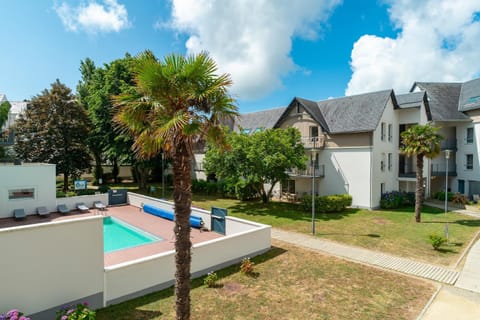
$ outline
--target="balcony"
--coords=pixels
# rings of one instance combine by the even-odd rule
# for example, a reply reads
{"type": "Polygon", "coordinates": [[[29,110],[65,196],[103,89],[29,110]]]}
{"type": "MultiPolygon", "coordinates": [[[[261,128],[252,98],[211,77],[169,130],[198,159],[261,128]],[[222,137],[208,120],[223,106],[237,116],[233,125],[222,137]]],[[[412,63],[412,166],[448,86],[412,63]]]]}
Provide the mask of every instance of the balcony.
{"type": "Polygon", "coordinates": [[[295,168],[289,171],[287,171],[287,174],[292,177],[313,177],[314,172],[315,173],[315,177],[324,177],[325,175],[325,165],[321,164],[322,165],[318,165],[315,169],[315,171],[313,170],[313,166],[309,166],[304,170],[297,169],[295,168]]]}
{"type": "Polygon", "coordinates": [[[442,151],[446,150],[450,150],[455,151],[457,150],[457,143],[456,139],[446,139],[441,141],[440,147],[442,151]]]}
{"type": "Polygon", "coordinates": [[[446,176],[448,169],[448,176],[457,176],[456,167],[457,166],[453,163],[454,164],[449,165],[447,169],[445,164],[431,164],[431,176],[442,176],[442,177],[446,176]]]}
{"type": "Polygon", "coordinates": [[[14,132],[11,130],[5,130],[0,133],[0,146],[9,146],[14,144],[14,132]]]}
{"type": "Polygon", "coordinates": [[[303,144],[305,149],[309,150],[313,149],[322,148],[324,147],[325,139],[326,138],[322,135],[323,136],[305,136],[301,138],[301,140],[303,144]]]}

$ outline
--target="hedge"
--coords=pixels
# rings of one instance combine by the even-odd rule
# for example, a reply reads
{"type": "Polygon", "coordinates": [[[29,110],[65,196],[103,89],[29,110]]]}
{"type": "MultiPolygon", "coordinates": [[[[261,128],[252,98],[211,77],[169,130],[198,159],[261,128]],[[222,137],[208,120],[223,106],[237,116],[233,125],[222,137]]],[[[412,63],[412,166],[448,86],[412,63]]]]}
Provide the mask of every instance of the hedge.
{"type": "MultiPolygon", "coordinates": [[[[348,194],[334,194],[336,195],[319,196],[315,196],[315,211],[321,213],[339,212],[344,211],[346,207],[351,206],[352,202],[352,197],[348,194]]],[[[305,211],[312,211],[312,195],[307,195],[302,197],[301,202],[305,211]]]]}

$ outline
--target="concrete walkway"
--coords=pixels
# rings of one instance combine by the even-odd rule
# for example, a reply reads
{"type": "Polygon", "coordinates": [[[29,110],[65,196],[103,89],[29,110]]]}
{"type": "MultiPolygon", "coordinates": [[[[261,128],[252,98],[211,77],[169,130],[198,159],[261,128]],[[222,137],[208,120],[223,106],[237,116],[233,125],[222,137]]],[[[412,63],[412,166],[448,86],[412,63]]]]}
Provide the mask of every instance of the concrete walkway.
{"type": "Polygon", "coordinates": [[[459,276],[459,272],[445,267],[424,263],[362,248],[350,246],[303,234],[285,231],[277,229],[272,229],[272,238],[323,252],[349,260],[379,267],[443,283],[453,285],[459,276]]]}

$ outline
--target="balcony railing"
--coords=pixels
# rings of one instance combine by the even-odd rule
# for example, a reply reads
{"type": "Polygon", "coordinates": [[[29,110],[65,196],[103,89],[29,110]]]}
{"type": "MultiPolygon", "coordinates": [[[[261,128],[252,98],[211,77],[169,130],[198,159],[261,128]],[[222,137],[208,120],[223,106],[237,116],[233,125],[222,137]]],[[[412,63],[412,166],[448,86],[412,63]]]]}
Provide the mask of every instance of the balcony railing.
{"type": "Polygon", "coordinates": [[[456,151],[457,149],[457,143],[456,139],[446,139],[442,141],[440,145],[442,151],[443,150],[449,150],[456,151]]]}
{"type": "Polygon", "coordinates": [[[14,133],[11,129],[10,131],[7,130],[0,133],[0,145],[4,146],[13,145],[14,143],[14,133]]]}
{"type": "Polygon", "coordinates": [[[323,135],[321,136],[305,136],[301,138],[301,140],[303,144],[305,149],[309,149],[322,148],[324,147],[325,139],[323,135]]]}
{"type": "Polygon", "coordinates": [[[448,169],[448,176],[457,176],[456,168],[455,164],[447,166],[449,167],[447,169],[445,164],[431,164],[431,175],[434,176],[446,176],[447,171],[448,169]]]}
{"type": "Polygon", "coordinates": [[[302,170],[295,168],[288,171],[287,172],[290,176],[295,177],[313,177],[313,173],[315,173],[315,177],[324,177],[325,175],[325,165],[321,164],[316,167],[314,172],[313,166],[309,166],[304,170],[302,170]]]}

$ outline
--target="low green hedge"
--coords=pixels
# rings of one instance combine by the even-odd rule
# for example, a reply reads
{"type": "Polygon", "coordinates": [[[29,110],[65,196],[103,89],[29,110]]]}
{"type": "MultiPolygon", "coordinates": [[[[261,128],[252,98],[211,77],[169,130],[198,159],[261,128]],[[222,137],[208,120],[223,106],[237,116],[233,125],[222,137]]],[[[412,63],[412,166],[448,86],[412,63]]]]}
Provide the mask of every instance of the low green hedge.
{"type": "MultiPolygon", "coordinates": [[[[315,196],[315,211],[321,213],[342,212],[346,207],[351,206],[352,202],[352,197],[347,194],[334,194],[336,195],[319,196],[315,196]]],[[[302,197],[301,202],[303,207],[305,211],[312,211],[312,195],[307,195],[302,197]]]]}

